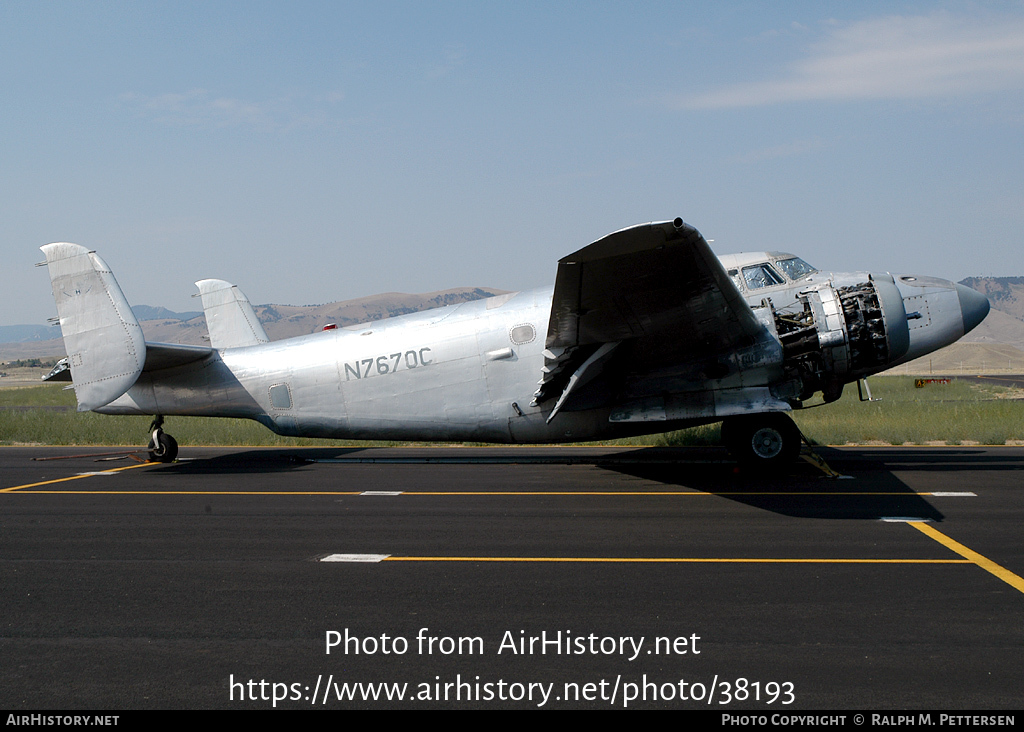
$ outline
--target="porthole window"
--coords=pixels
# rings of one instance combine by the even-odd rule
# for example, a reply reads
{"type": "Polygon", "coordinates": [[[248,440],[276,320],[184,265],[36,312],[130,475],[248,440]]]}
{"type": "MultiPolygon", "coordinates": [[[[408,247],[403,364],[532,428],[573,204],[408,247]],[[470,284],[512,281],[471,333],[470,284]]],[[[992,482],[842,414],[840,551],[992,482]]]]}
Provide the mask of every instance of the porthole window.
{"type": "Polygon", "coordinates": [[[510,338],[513,343],[517,345],[523,345],[534,341],[536,337],[536,332],[535,327],[531,324],[521,324],[513,327],[510,332],[510,338]]]}

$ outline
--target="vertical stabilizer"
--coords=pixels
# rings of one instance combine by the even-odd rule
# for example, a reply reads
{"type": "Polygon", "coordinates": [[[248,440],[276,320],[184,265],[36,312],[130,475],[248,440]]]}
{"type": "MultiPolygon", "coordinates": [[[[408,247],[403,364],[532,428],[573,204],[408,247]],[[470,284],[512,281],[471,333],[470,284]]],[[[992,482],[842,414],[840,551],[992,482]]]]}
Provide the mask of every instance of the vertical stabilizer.
{"type": "Polygon", "coordinates": [[[249,301],[237,286],[223,280],[213,279],[204,279],[195,283],[199,289],[209,332],[212,347],[217,349],[232,348],[256,345],[270,342],[249,301]]]}
{"type": "Polygon", "coordinates": [[[106,405],[126,392],[136,381],[145,363],[146,349],[142,330],[108,266],[98,255],[84,247],[70,243],[51,243],[40,248],[45,254],[79,411],[87,411],[106,405]]]}

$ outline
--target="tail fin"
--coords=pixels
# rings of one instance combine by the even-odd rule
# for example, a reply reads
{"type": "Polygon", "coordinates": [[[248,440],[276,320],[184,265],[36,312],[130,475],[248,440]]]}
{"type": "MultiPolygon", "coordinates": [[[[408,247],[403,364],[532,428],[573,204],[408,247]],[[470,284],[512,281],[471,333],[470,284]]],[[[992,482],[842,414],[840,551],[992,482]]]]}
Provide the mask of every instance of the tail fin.
{"type": "Polygon", "coordinates": [[[204,279],[195,283],[200,291],[212,348],[231,348],[255,345],[270,342],[249,301],[237,286],[223,280],[213,279],[204,279]]]}
{"type": "Polygon", "coordinates": [[[79,410],[87,411],[106,405],[123,394],[134,384],[142,370],[146,357],[146,347],[142,330],[108,266],[97,254],[80,245],[69,243],[51,243],[40,248],[45,254],[79,410]]]}

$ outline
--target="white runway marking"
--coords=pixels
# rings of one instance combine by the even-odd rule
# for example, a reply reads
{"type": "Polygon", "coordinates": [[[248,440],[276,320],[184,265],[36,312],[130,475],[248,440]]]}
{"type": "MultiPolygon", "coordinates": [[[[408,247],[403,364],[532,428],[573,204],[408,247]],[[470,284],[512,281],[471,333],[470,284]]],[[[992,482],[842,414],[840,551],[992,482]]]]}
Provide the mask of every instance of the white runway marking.
{"type": "Polygon", "coordinates": [[[322,562],[350,562],[373,563],[379,562],[391,556],[387,554],[332,554],[318,560],[322,562]]]}
{"type": "Polygon", "coordinates": [[[960,492],[932,492],[931,495],[938,497],[975,497],[978,495],[976,493],[968,491],[964,491],[960,492]]]}

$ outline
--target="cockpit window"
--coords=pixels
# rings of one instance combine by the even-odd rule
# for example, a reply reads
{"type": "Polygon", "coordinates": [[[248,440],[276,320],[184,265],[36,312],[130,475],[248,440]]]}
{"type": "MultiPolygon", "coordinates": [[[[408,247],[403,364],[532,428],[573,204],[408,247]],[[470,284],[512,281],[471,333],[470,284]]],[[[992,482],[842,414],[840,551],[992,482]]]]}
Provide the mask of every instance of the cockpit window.
{"type": "Polygon", "coordinates": [[[784,284],[784,280],[768,263],[745,267],[741,270],[748,289],[758,289],[777,285],[784,284]]]}
{"type": "Polygon", "coordinates": [[[801,279],[818,271],[799,257],[778,261],[777,264],[785,273],[790,279],[795,281],[801,279]]]}
{"type": "Polygon", "coordinates": [[[732,269],[728,270],[728,276],[732,279],[735,285],[738,290],[742,290],[742,283],[737,269],[732,269]]]}

